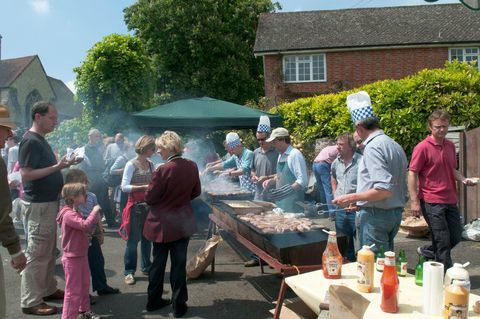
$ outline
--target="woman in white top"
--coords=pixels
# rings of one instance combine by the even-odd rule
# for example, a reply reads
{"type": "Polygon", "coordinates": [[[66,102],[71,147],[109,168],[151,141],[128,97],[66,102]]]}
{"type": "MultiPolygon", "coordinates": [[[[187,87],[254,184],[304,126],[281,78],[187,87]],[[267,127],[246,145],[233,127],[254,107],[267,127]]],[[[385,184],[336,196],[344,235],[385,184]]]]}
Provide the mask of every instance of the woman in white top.
{"type": "Polygon", "coordinates": [[[127,163],[124,170],[121,185],[122,192],[128,193],[128,201],[122,213],[122,223],[119,230],[119,234],[126,241],[126,248],[124,258],[124,267],[125,283],[129,285],[135,284],[135,280],[134,276],[137,266],[137,250],[138,242],[141,241],[141,272],[147,276],[151,265],[151,243],[145,239],[142,233],[145,220],[148,209],[145,203],[145,191],[148,185],[151,180],[154,167],[152,163],[149,159],[155,152],[155,141],[153,137],[144,135],[139,138],[135,145],[135,151],[138,155],[127,163]]]}

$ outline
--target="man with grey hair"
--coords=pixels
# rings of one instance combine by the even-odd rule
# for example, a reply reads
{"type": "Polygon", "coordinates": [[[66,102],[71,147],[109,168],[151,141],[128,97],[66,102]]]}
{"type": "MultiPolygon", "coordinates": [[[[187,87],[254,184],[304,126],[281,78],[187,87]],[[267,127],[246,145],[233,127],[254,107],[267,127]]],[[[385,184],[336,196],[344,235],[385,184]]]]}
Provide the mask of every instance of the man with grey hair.
{"type": "Polygon", "coordinates": [[[105,152],[104,158],[105,162],[116,159],[120,156],[125,153],[125,139],[123,134],[118,132],[115,136],[114,143],[109,144],[106,149],[105,152]]]}
{"type": "Polygon", "coordinates": [[[113,228],[119,225],[115,222],[115,217],[112,210],[108,194],[108,186],[104,180],[102,175],[105,170],[105,164],[103,155],[104,149],[102,134],[98,129],[93,128],[89,131],[88,136],[89,141],[85,147],[85,155],[86,159],[83,163],[82,168],[87,175],[90,184],[88,189],[97,196],[98,202],[101,207],[107,223],[109,227],[113,228]]]}
{"type": "Polygon", "coordinates": [[[359,210],[357,216],[360,246],[376,244],[372,249],[377,252],[382,245],[387,250],[394,251],[394,238],[399,230],[402,214],[407,198],[407,185],[406,181],[407,165],[407,159],[404,151],[401,146],[388,136],[380,129],[378,118],[374,115],[369,95],[362,91],[347,96],[347,105],[352,117],[356,130],[364,145],[363,156],[359,162],[356,193],[344,194],[334,199],[333,203],[343,207],[353,208],[357,206],[359,210]]]}

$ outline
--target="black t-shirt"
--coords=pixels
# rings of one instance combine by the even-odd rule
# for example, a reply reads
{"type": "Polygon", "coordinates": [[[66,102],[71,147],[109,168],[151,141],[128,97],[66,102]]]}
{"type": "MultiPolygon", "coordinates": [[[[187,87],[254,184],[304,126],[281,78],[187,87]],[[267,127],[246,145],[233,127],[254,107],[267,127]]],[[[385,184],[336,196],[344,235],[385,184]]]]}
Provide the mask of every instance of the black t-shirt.
{"type": "MultiPolygon", "coordinates": [[[[19,146],[19,156],[18,158],[20,167],[28,167],[34,169],[46,168],[56,164],[57,160],[50,146],[43,136],[28,130],[19,146]]],[[[60,171],[58,171],[43,178],[23,183],[26,201],[39,203],[44,202],[48,202],[58,200],[63,184],[63,177],[60,171]]]]}

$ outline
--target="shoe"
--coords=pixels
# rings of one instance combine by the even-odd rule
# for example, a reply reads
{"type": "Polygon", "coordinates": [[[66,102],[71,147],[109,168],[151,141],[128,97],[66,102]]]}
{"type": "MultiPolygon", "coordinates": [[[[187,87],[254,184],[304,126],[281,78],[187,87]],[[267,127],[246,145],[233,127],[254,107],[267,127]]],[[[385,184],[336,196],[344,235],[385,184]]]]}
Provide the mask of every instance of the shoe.
{"type": "Polygon", "coordinates": [[[259,260],[257,259],[252,259],[244,263],[244,267],[252,267],[259,266],[260,264],[259,260]]]}
{"type": "Polygon", "coordinates": [[[430,261],[435,259],[429,256],[427,256],[423,253],[422,248],[420,245],[419,247],[417,247],[416,251],[419,256],[420,256],[420,255],[424,257],[425,261],[430,261]]]}
{"type": "Polygon", "coordinates": [[[160,301],[161,302],[152,302],[148,301],[146,305],[146,310],[149,312],[151,312],[162,308],[166,306],[171,304],[171,300],[162,298],[160,301]]]}
{"type": "Polygon", "coordinates": [[[54,306],[51,306],[45,303],[42,303],[38,305],[33,307],[26,308],[22,308],[22,312],[25,314],[29,314],[41,316],[50,315],[56,314],[58,309],[54,306]]]}
{"type": "Polygon", "coordinates": [[[106,288],[97,291],[97,295],[102,296],[102,295],[117,294],[120,292],[118,288],[113,288],[109,286],[106,287],[106,288]]]}
{"type": "Polygon", "coordinates": [[[125,284],[129,285],[133,285],[137,282],[136,281],[134,277],[133,274],[130,274],[126,275],[124,280],[125,284]]]}
{"type": "Polygon", "coordinates": [[[95,297],[89,294],[89,297],[90,305],[92,305],[96,304],[96,300],[95,297]]]}
{"type": "Polygon", "coordinates": [[[91,311],[87,311],[87,312],[80,313],[77,317],[77,319],[99,319],[103,318],[99,315],[91,311]]]}
{"type": "Polygon", "coordinates": [[[64,291],[60,289],[57,289],[54,293],[50,295],[43,298],[44,301],[59,300],[63,300],[64,298],[64,291]]]}
{"type": "Polygon", "coordinates": [[[174,310],[173,315],[176,318],[183,317],[186,313],[188,309],[188,308],[187,304],[180,304],[173,307],[174,310]]]}

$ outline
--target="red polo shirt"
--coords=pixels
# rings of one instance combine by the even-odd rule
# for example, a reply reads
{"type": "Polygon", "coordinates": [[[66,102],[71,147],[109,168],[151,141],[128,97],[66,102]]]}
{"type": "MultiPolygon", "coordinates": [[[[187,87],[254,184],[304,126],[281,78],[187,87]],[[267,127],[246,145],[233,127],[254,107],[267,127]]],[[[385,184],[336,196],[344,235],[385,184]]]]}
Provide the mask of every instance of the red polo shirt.
{"type": "Polygon", "coordinates": [[[443,144],[436,144],[433,137],[429,136],[424,140],[415,146],[413,151],[411,160],[409,170],[418,174],[418,182],[419,190],[418,197],[428,203],[457,204],[457,195],[455,175],[456,165],[456,158],[455,147],[453,143],[445,138],[443,144]]]}

